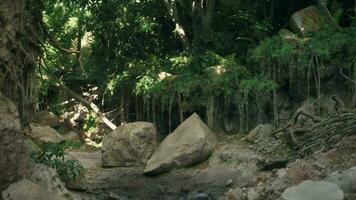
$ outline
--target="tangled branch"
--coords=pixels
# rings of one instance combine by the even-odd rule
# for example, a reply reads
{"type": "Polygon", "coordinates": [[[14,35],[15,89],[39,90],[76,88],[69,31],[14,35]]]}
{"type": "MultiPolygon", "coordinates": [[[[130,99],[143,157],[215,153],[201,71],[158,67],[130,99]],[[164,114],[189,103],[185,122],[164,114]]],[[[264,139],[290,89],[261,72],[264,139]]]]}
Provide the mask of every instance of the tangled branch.
{"type": "Polygon", "coordinates": [[[356,133],[356,109],[350,110],[345,108],[343,102],[336,96],[331,97],[335,102],[335,112],[331,114],[327,117],[323,118],[301,110],[298,110],[292,117],[288,124],[282,128],[274,132],[275,134],[279,132],[284,132],[289,134],[293,142],[297,147],[297,151],[295,155],[289,159],[294,159],[306,156],[316,151],[321,151],[330,149],[331,147],[345,137],[356,133]],[[303,116],[309,118],[313,122],[311,126],[305,127],[300,127],[296,126],[299,116],[303,116]]]}

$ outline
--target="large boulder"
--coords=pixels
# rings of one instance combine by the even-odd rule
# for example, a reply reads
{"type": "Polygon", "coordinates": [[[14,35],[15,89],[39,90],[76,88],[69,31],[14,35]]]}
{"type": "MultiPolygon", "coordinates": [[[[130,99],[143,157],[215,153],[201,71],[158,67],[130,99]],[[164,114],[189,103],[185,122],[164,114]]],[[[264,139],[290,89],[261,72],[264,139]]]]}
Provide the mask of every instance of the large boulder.
{"type": "Polygon", "coordinates": [[[249,142],[253,142],[259,139],[262,139],[271,136],[273,130],[273,126],[269,124],[261,124],[257,126],[252,130],[250,132],[246,137],[246,138],[249,142]]]}
{"type": "Polygon", "coordinates": [[[290,25],[293,31],[301,36],[304,36],[309,33],[318,31],[320,29],[321,23],[321,16],[319,11],[317,7],[315,6],[310,6],[308,7],[303,9],[296,12],[291,16],[290,21],[290,25]]]}
{"type": "Polygon", "coordinates": [[[214,148],[217,143],[217,137],[203,122],[197,114],[194,114],[187,119],[172,133],[165,138],[159,146],[152,156],[148,161],[145,167],[144,173],[147,175],[156,175],[162,173],[167,172],[175,168],[187,167],[198,163],[208,159],[213,152],[214,148]]]}
{"type": "Polygon", "coordinates": [[[54,114],[51,112],[44,111],[40,111],[40,112],[35,113],[34,118],[34,122],[41,125],[46,126],[57,127],[59,124],[59,120],[58,116],[54,114]]]}
{"type": "Polygon", "coordinates": [[[300,184],[296,186],[292,187],[289,188],[284,191],[281,197],[282,200],[343,200],[344,198],[344,194],[343,192],[336,184],[324,181],[305,181],[300,184]]]}
{"type": "Polygon", "coordinates": [[[345,171],[338,171],[334,172],[327,177],[326,178],[325,180],[337,184],[344,192],[349,193],[355,193],[356,191],[356,167],[353,167],[345,171]]]}
{"type": "Polygon", "coordinates": [[[31,131],[28,134],[28,136],[38,143],[53,143],[57,144],[63,142],[64,140],[64,139],[61,134],[59,134],[56,130],[49,126],[44,126],[36,124],[30,124],[31,131]]]}
{"type": "Polygon", "coordinates": [[[120,126],[111,133],[103,138],[102,146],[102,165],[105,167],[117,167],[140,166],[144,166],[146,162],[152,154],[156,146],[156,141],[157,133],[154,124],[145,122],[137,122],[133,123],[130,123],[120,126]]]}
{"type": "Polygon", "coordinates": [[[31,181],[26,179],[23,179],[9,186],[9,188],[2,193],[2,198],[5,200],[50,200],[48,199],[55,200],[66,200],[55,194],[54,194],[31,181]]]}

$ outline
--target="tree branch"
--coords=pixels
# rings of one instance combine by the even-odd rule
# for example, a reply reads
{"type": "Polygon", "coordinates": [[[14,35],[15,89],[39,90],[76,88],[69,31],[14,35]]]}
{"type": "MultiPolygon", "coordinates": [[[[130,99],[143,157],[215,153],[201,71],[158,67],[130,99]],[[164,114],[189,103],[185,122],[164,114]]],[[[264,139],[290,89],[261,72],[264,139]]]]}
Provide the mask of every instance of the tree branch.
{"type": "Polygon", "coordinates": [[[63,84],[60,84],[60,86],[63,90],[64,91],[75,99],[82,103],[86,106],[92,109],[97,115],[110,129],[114,130],[118,127],[113,123],[106,117],[104,113],[100,112],[100,109],[93,103],[85,99],[80,95],[76,93],[63,84]]]}

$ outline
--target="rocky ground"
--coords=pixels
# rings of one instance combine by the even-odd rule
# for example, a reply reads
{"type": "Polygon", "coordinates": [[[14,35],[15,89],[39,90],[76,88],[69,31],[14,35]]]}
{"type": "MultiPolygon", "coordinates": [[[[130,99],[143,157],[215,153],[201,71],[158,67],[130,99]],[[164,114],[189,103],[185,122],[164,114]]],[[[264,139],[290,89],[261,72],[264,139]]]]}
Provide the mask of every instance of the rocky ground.
{"type": "MultiPolygon", "coordinates": [[[[277,160],[285,159],[292,150],[280,137],[273,137],[271,125],[259,125],[247,135],[221,136],[220,138],[207,127],[197,115],[193,115],[184,122],[171,134],[158,144],[156,142],[157,133],[153,124],[142,122],[127,124],[104,136],[102,148],[88,148],[87,144],[78,149],[67,149],[65,159],[79,161],[84,168],[84,172],[74,180],[63,183],[60,179],[55,170],[43,165],[34,163],[24,156],[26,151],[36,151],[36,144],[48,142],[59,143],[65,140],[80,140],[79,135],[72,132],[66,135],[59,134],[52,128],[50,123],[43,123],[30,124],[34,131],[25,135],[27,142],[23,142],[23,133],[19,130],[18,113],[10,106],[0,106],[1,111],[6,114],[7,118],[3,117],[1,133],[0,152],[3,158],[0,171],[3,191],[2,196],[3,200],[43,200],[47,199],[70,200],[104,200],[108,199],[129,200],[311,200],[356,200],[356,135],[347,136],[327,149],[316,151],[311,154],[300,159],[266,165],[277,160]],[[8,167],[7,164],[16,165],[20,169],[8,167]],[[20,136],[14,141],[10,139],[15,135],[20,136]]],[[[44,122],[57,121],[50,115],[43,115],[50,119],[44,122]]],[[[8,103],[0,101],[0,105],[8,103]]]]}
{"type": "Polygon", "coordinates": [[[125,167],[101,168],[101,152],[97,151],[91,152],[68,152],[70,156],[79,160],[86,170],[84,176],[71,183],[67,184],[67,187],[77,191],[76,194],[87,199],[145,199],[149,200],[158,199],[217,199],[225,194],[230,189],[237,187],[246,187],[253,183],[248,178],[257,171],[257,166],[255,165],[260,157],[252,152],[246,145],[232,144],[218,147],[210,160],[204,162],[189,168],[178,169],[156,176],[147,176],[143,174],[144,167],[125,167]],[[233,152],[241,152],[241,154],[237,154],[233,152]]]}
{"type": "MultiPolygon", "coordinates": [[[[220,141],[209,160],[189,168],[178,169],[153,177],[143,175],[144,167],[123,167],[101,168],[101,151],[85,152],[68,152],[70,156],[79,160],[86,169],[84,176],[74,182],[67,184],[74,194],[83,199],[145,199],[149,200],[192,199],[251,200],[274,200],[279,199],[284,191],[291,186],[295,186],[309,180],[317,181],[326,180],[334,183],[344,190],[342,199],[356,200],[356,169],[351,167],[356,166],[356,137],[346,138],[332,149],[326,152],[317,152],[307,159],[300,159],[290,163],[284,168],[267,171],[260,171],[262,164],[269,158],[265,155],[255,152],[250,144],[243,141],[237,137],[228,137],[220,141]],[[342,170],[350,170],[345,172],[342,170]]],[[[313,197],[314,200],[326,200],[326,196],[313,197]]],[[[330,190],[322,184],[321,191],[324,187],[328,190],[317,194],[326,194],[330,190]]],[[[283,199],[299,199],[287,196],[283,199]]],[[[299,191],[298,195],[302,195],[305,191],[299,191]]],[[[307,187],[314,188],[313,183],[307,187]]],[[[329,199],[338,199],[333,197],[329,199]]]]}

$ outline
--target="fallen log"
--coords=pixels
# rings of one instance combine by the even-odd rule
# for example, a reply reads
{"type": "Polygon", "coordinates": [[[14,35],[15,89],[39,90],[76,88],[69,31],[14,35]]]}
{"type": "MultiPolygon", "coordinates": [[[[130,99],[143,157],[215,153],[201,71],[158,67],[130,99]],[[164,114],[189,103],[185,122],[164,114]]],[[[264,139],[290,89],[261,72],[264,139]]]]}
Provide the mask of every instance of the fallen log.
{"type": "Polygon", "coordinates": [[[93,103],[85,99],[80,95],[76,93],[72,90],[63,84],[60,84],[60,86],[63,90],[65,92],[72,97],[78,101],[82,103],[86,106],[92,109],[95,113],[110,129],[114,130],[118,127],[113,123],[106,117],[104,113],[100,112],[100,109],[93,103]]]}

